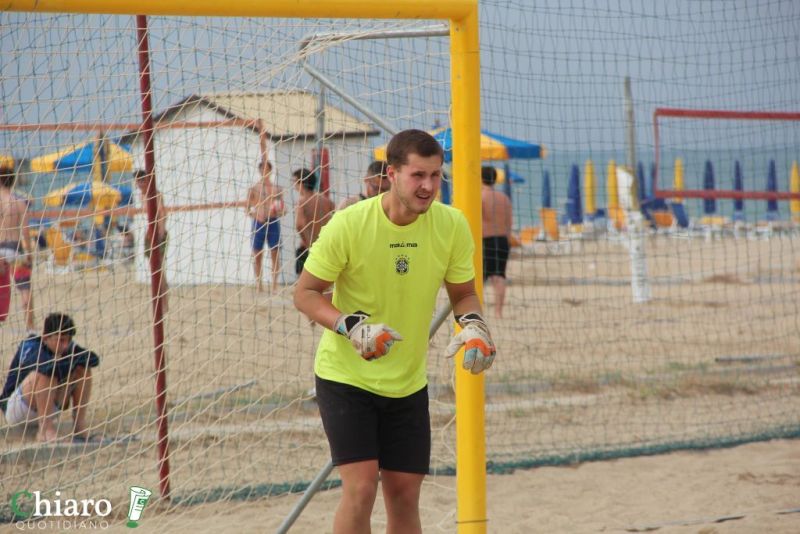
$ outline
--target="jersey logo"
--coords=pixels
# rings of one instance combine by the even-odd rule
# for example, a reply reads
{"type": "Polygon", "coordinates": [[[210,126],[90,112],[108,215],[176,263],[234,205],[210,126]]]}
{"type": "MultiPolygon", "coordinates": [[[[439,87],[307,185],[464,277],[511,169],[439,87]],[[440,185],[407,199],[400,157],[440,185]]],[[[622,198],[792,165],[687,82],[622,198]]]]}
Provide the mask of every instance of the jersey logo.
{"type": "Polygon", "coordinates": [[[395,260],[395,269],[398,274],[403,275],[407,274],[409,270],[409,258],[404,255],[398,255],[395,260]]]}

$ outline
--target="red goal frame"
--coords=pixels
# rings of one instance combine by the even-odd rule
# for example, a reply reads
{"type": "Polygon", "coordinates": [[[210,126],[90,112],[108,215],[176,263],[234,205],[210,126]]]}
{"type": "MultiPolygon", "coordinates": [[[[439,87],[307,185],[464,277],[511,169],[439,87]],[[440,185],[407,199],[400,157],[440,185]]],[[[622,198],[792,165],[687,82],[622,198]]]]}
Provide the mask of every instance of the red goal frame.
{"type": "Polygon", "coordinates": [[[653,183],[653,196],[657,198],[671,198],[728,199],[781,200],[800,200],[800,193],[783,192],[759,191],[716,190],[686,190],[662,189],[658,187],[659,179],[660,150],[659,135],[659,117],[736,120],[793,121],[800,121],[800,112],[777,112],[743,111],[673,108],[655,108],[653,118],[655,153],[655,177],[653,183]]]}

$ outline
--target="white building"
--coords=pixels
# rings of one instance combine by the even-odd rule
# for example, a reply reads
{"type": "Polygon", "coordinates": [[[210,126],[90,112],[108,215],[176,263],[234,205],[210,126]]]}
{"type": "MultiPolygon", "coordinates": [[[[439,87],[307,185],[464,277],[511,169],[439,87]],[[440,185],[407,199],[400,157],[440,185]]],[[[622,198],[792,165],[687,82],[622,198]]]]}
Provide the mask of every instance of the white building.
{"type": "MultiPolygon", "coordinates": [[[[306,91],[286,92],[205,94],[190,96],[156,116],[155,167],[157,183],[167,209],[169,242],[165,272],[171,284],[252,284],[251,233],[252,222],[241,205],[232,205],[245,200],[249,187],[260,179],[258,164],[264,149],[273,165],[273,181],[284,189],[287,214],[282,218],[281,277],[285,284],[294,281],[294,254],[299,241],[293,224],[297,194],[291,183],[291,172],[300,167],[312,168],[312,151],[316,145],[317,97],[306,91]],[[232,119],[239,122],[223,126],[207,124],[232,119]]],[[[331,194],[335,203],[359,190],[366,167],[371,159],[371,137],[379,134],[372,125],[330,105],[325,106],[325,146],[328,151],[331,194]]],[[[135,229],[139,251],[137,255],[137,280],[149,282],[149,268],[142,253],[145,217],[136,217],[135,229]]],[[[144,168],[143,140],[132,133],[127,136],[138,168],[144,168]]],[[[263,280],[269,281],[269,254],[265,253],[263,280]]]]}

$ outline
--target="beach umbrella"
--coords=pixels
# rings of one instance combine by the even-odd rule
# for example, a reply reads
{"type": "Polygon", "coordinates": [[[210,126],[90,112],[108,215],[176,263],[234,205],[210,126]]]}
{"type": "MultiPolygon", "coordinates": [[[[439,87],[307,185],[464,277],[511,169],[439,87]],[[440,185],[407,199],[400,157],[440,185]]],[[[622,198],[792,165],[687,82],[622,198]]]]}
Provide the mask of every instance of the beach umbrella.
{"type": "Polygon", "coordinates": [[[638,190],[638,197],[640,204],[647,198],[647,191],[646,187],[644,166],[641,160],[637,165],[636,173],[638,190]]]}
{"type": "Polygon", "coordinates": [[[580,224],[583,222],[580,189],[580,174],[578,164],[573,164],[571,168],[567,194],[566,212],[567,220],[572,224],[580,224]]]}
{"type": "MultiPolygon", "coordinates": [[[[34,158],[30,162],[31,172],[52,172],[65,171],[88,172],[93,169],[95,159],[97,139],[69,146],[59,151],[34,158]]],[[[109,139],[105,139],[103,143],[105,147],[105,159],[103,163],[109,172],[124,172],[133,170],[133,159],[128,145],[119,144],[109,139]]]]}
{"type": "MultiPolygon", "coordinates": [[[[800,172],[798,169],[798,164],[796,160],[792,164],[790,175],[790,192],[796,194],[800,194],[800,172]]],[[[800,223],[800,198],[790,200],[790,211],[794,222],[800,223]]]]}
{"type": "Polygon", "coordinates": [[[545,170],[543,176],[542,182],[541,201],[541,208],[552,208],[551,184],[549,171],[545,170]]]}
{"type": "MultiPolygon", "coordinates": [[[[683,162],[681,158],[676,158],[674,165],[674,170],[673,189],[676,191],[684,191],[684,173],[683,162]]],[[[681,203],[683,197],[677,196],[673,199],[677,203],[681,203]]]]}
{"type": "Polygon", "coordinates": [[[513,171],[509,170],[507,165],[505,166],[496,168],[497,175],[496,176],[496,184],[500,184],[502,185],[506,184],[509,179],[512,184],[522,184],[526,183],[525,177],[518,173],[513,171]]]}
{"type": "Polygon", "coordinates": [[[584,173],[584,192],[586,208],[585,207],[586,215],[591,218],[596,214],[595,192],[595,181],[594,168],[592,160],[588,160],[585,162],[584,173]]]}
{"type": "MultiPolygon", "coordinates": [[[[85,207],[89,206],[98,209],[112,209],[121,203],[123,195],[119,188],[97,180],[73,183],[54,191],[49,192],[43,199],[44,205],[48,207],[70,206],[79,207],[85,207]]],[[[128,199],[131,195],[130,188],[128,188],[128,199]]]]}
{"type": "MultiPolygon", "coordinates": [[[[541,145],[511,138],[481,129],[480,142],[481,161],[494,160],[525,159],[542,159],[546,157],[546,149],[541,145]]],[[[446,164],[452,161],[452,131],[450,127],[436,129],[430,132],[445,150],[444,160],[446,164]]],[[[374,157],[378,160],[386,160],[386,144],[374,149],[374,157]]]]}
{"type": "MultiPolygon", "coordinates": [[[[715,184],[713,166],[710,160],[706,160],[705,165],[703,179],[703,186],[704,190],[711,191],[715,190],[715,184]]],[[[716,200],[713,198],[705,198],[703,200],[704,214],[709,215],[716,213],[716,200]]]]}
{"type": "MultiPolygon", "coordinates": [[[[778,191],[775,161],[771,159],[769,162],[766,186],[767,192],[776,192],[778,191]]],[[[767,220],[775,220],[778,216],[778,203],[776,199],[769,199],[767,202],[767,220]]]]}
{"type": "MultiPolygon", "coordinates": [[[[734,167],[734,191],[744,191],[743,178],[740,162],[737,160],[734,167]]],[[[740,221],[745,219],[743,211],[744,207],[744,201],[741,197],[734,199],[734,220],[740,221]]]]}
{"type": "Polygon", "coordinates": [[[609,215],[612,210],[619,208],[619,201],[617,181],[617,172],[615,160],[610,160],[607,166],[607,178],[606,182],[607,196],[607,204],[609,215]]]}

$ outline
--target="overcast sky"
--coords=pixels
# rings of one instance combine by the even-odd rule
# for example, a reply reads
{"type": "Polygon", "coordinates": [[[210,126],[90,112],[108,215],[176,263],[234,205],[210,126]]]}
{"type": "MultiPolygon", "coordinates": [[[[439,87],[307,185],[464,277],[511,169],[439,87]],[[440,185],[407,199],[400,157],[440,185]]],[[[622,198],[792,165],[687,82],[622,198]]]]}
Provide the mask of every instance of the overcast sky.
{"type": "MultiPolygon", "coordinates": [[[[482,121],[485,128],[507,135],[544,143],[553,151],[616,149],[624,145],[623,78],[632,77],[640,150],[652,149],[651,115],[656,106],[800,111],[800,1],[689,1],[651,2],[598,0],[504,1],[481,2],[482,121]]],[[[139,118],[134,17],[84,16],[49,16],[2,13],[0,18],[2,121],[6,123],[89,121],[136,122],[139,118]]],[[[326,29],[339,31],[378,26],[425,26],[432,21],[375,23],[336,21],[323,27],[289,20],[151,18],[156,111],[194,93],[221,91],[256,91],[279,87],[317,89],[300,67],[296,53],[301,37],[326,29]]],[[[356,43],[334,45],[309,57],[312,64],[400,127],[430,127],[436,119],[446,123],[449,103],[448,38],[356,43]]],[[[747,127],[675,130],[685,144],[728,146],[732,143],[800,144],[797,125],[774,125],[751,132],[747,127]]],[[[0,151],[28,157],[40,154],[44,145],[56,146],[64,140],[48,134],[34,136],[0,133],[0,151]]]]}

